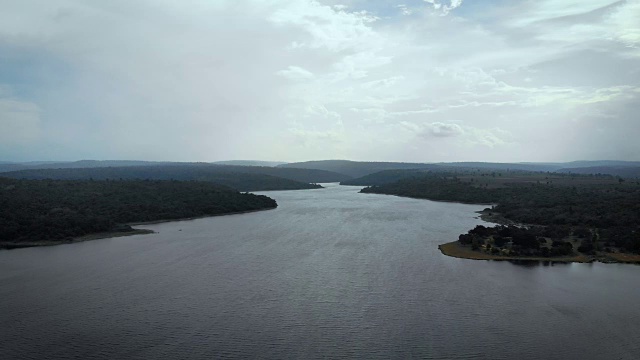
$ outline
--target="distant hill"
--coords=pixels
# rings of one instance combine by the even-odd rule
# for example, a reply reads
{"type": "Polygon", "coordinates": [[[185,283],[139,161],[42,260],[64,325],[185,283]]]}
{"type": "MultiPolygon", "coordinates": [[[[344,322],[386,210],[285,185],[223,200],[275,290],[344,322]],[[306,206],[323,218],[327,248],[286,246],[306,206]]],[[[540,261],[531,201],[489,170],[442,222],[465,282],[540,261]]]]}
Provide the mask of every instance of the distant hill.
{"type": "Polygon", "coordinates": [[[227,161],[220,161],[212,162],[212,164],[221,165],[227,165],[248,166],[274,167],[280,165],[286,164],[286,162],[265,161],[243,160],[229,160],[227,161]]]}
{"type": "Polygon", "coordinates": [[[21,170],[26,169],[26,167],[20,164],[10,163],[0,163],[0,173],[5,172],[21,170]]]}
{"type": "MultiPolygon", "coordinates": [[[[312,184],[306,181],[298,181],[282,177],[278,177],[264,173],[259,169],[248,167],[240,167],[203,164],[199,165],[169,165],[87,168],[52,169],[37,169],[23,170],[3,173],[2,177],[25,179],[83,180],[89,179],[100,180],[136,179],[143,180],[180,180],[187,181],[191,180],[211,182],[227,186],[242,191],[290,190],[319,188],[321,186],[312,184]]],[[[307,178],[316,174],[304,169],[277,169],[283,175],[288,175],[292,177],[307,178]]]]}
{"type": "MultiPolygon", "coordinates": [[[[140,166],[150,166],[172,164],[171,162],[134,161],[128,160],[79,160],[81,161],[65,162],[35,162],[13,163],[0,163],[0,172],[5,172],[32,169],[48,169],[71,168],[88,168],[111,167],[140,166]]],[[[176,165],[181,163],[172,163],[176,165]]]]}
{"type": "Polygon", "coordinates": [[[632,167],[634,166],[596,166],[592,167],[587,167],[565,168],[556,171],[561,173],[584,174],[606,174],[615,176],[619,176],[625,178],[640,178],[640,166],[632,167]]]}
{"type": "Polygon", "coordinates": [[[350,179],[350,176],[334,172],[315,169],[293,168],[274,167],[254,166],[213,165],[207,165],[218,170],[215,171],[226,172],[244,173],[251,174],[264,174],[307,183],[319,183],[338,182],[350,179]]]}
{"type": "Polygon", "coordinates": [[[232,160],[209,163],[199,162],[163,162],[128,160],[79,160],[81,161],[65,162],[37,161],[20,163],[4,161],[0,162],[0,173],[20,170],[35,169],[99,168],[106,167],[157,166],[228,166],[227,170],[248,173],[259,173],[286,178],[297,181],[308,182],[338,182],[360,177],[386,170],[400,170],[425,169],[437,171],[448,168],[464,169],[524,171],[541,172],[571,172],[579,174],[608,174],[625,177],[638,177],[638,171],[631,168],[640,168],[640,161],[618,161],[614,160],[576,161],[561,163],[552,162],[536,163],[530,162],[508,163],[484,162],[452,162],[430,163],[374,162],[366,162],[343,160],[326,160],[289,163],[266,161],[244,160],[232,160]],[[295,169],[299,169],[290,173],[283,169],[295,169]]]}
{"type": "Polygon", "coordinates": [[[607,160],[600,160],[598,161],[575,161],[564,163],[559,163],[565,168],[572,168],[595,167],[640,167],[640,161],[629,161],[607,160]]]}
{"type": "Polygon", "coordinates": [[[351,177],[359,177],[385,170],[414,169],[427,169],[437,167],[437,165],[420,163],[407,163],[385,162],[361,162],[345,160],[323,160],[319,161],[311,161],[285,164],[277,166],[280,168],[299,168],[324,170],[347,175],[351,177]]]}
{"type": "Polygon", "coordinates": [[[567,164],[555,163],[500,163],[478,162],[453,162],[431,163],[412,163],[390,162],[362,162],[343,160],[325,160],[321,161],[314,161],[284,164],[277,167],[290,167],[326,170],[344,174],[357,178],[387,170],[413,170],[417,169],[439,171],[448,169],[452,170],[459,169],[468,170],[472,169],[489,170],[507,170],[516,171],[553,172],[568,166],[567,164]]]}
{"type": "Polygon", "coordinates": [[[59,162],[53,161],[14,162],[0,161],[0,172],[27,169],[46,169],[69,168],[85,168],[108,167],[141,166],[174,165],[203,164],[225,165],[275,167],[276,165],[287,164],[285,162],[242,160],[235,160],[211,162],[180,162],[158,161],[126,160],[81,160],[77,161],[59,162]]]}
{"type": "MultiPolygon", "coordinates": [[[[392,170],[386,170],[341,182],[341,185],[368,186],[378,186],[392,183],[398,181],[436,173],[447,173],[454,174],[459,177],[474,177],[479,176],[494,177],[498,176],[506,181],[513,176],[521,179],[528,174],[539,176],[551,176],[545,171],[532,171],[517,169],[510,167],[505,167],[505,169],[499,169],[492,167],[473,167],[471,163],[467,163],[470,167],[462,166],[439,165],[441,166],[424,169],[392,170]]],[[[624,178],[640,178],[640,167],[624,166],[603,166],[599,167],[573,168],[564,168],[548,172],[559,176],[568,177],[562,174],[618,176],[624,178]]],[[[581,183],[589,179],[581,176],[580,181],[574,179],[574,183],[581,183]]]]}
{"type": "Polygon", "coordinates": [[[427,175],[440,173],[458,176],[476,176],[480,175],[485,176],[502,176],[502,174],[509,174],[540,173],[523,170],[508,168],[502,170],[490,167],[488,168],[456,166],[451,166],[440,164],[427,167],[429,168],[416,169],[385,170],[360,177],[340,182],[341,185],[368,186],[376,186],[388,184],[401,180],[410,179],[427,175]]]}
{"type": "Polygon", "coordinates": [[[0,164],[0,173],[15,171],[26,170],[65,169],[78,169],[120,167],[155,167],[159,166],[172,167],[189,167],[217,168],[219,172],[233,172],[253,174],[264,174],[307,183],[334,182],[339,182],[351,178],[350,176],[317,169],[301,169],[277,168],[272,165],[266,166],[252,166],[248,163],[261,163],[280,164],[282,163],[271,162],[238,161],[243,165],[231,165],[237,161],[214,163],[161,162],[119,160],[108,160],[104,161],[90,160],[80,160],[82,161],[55,163],[31,163],[9,164],[0,164]]]}
{"type": "Polygon", "coordinates": [[[424,175],[435,170],[425,169],[414,170],[416,169],[411,169],[409,170],[385,170],[371,174],[366,175],[361,177],[343,181],[339,184],[343,185],[364,186],[377,186],[391,183],[405,179],[424,175]]]}
{"type": "MultiPolygon", "coordinates": [[[[596,174],[600,173],[604,174],[619,175],[618,169],[627,168],[640,167],[640,162],[628,161],[602,160],[597,161],[576,161],[561,163],[530,163],[526,162],[520,163],[501,163],[479,162],[461,162],[439,163],[439,165],[453,167],[473,168],[477,169],[496,170],[516,170],[538,172],[571,172],[571,169],[581,169],[572,172],[583,174],[596,174]]],[[[624,170],[622,173],[626,173],[624,170]]],[[[628,172],[633,173],[633,171],[628,172]]]]}
{"type": "Polygon", "coordinates": [[[562,164],[546,163],[501,163],[479,162],[449,162],[447,163],[438,163],[438,165],[450,167],[457,167],[469,169],[501,170],[514,170],[540,172],[556,171],[566,166],[562,164]]]}

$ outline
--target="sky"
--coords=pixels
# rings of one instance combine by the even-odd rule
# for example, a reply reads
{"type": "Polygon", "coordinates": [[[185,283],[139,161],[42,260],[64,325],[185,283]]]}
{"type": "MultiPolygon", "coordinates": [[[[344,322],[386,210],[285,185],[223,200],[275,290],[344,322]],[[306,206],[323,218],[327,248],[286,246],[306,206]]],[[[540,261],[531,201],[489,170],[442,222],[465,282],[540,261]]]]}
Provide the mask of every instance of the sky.
{"type": "Polygon", "coordinates": [[[0,0],[0,161],[107,159],[210,161],[238,159],[297,161],[328,159],[421,162],[460,161],[560,161],[610,159],[640,161],[640,0],[403,0],[201,0],[179,1],[157,0],[0,0]]]}

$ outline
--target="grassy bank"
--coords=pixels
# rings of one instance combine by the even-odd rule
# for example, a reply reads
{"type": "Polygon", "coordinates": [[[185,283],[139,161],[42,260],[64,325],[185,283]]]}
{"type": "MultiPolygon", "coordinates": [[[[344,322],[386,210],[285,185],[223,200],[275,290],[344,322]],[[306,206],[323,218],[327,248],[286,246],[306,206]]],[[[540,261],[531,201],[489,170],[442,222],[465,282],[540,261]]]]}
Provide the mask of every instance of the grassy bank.
{"type": "Polygon", "coordinates": [[[599,262],[608,263],[629,263],[640,264],[640,255],[617,253],[598,253],[594,256],[581,254],[572,256],[556,257],[542,257],[520,256],[511,256],[494,254],[490,254],[485,252],[472,250],[470,245],[462,245],[457,241],[451,242],[437,246],[443,254],[449,256],[462,259],[483,260],[510,261],[536,261],[555,262],[572,263],[570,262],[581,263],[599,262]]]}

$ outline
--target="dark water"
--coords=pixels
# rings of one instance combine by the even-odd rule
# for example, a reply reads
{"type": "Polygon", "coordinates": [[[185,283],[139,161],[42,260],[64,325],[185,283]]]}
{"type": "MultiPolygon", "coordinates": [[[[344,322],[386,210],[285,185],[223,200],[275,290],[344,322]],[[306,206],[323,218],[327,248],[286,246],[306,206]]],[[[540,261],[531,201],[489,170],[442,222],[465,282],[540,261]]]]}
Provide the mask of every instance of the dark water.
{"type": "Polygon", "coordinates": [[[505,262],[485,262],[450,258],[440,254],[436,247],[481,222],[473,217],[480,206],[441,203],[379,195],[357,194],[358,188],[333,186],[327,189],[267,193],[279,202],[278,210],[148,226],[159,234],[109,239],[53,247],[0,251],[0,359],[70,358],[75,359],[284,358],[345,358],[510,359],[640,359],[640,265],[585,264],[520,266],[505,262]]]}

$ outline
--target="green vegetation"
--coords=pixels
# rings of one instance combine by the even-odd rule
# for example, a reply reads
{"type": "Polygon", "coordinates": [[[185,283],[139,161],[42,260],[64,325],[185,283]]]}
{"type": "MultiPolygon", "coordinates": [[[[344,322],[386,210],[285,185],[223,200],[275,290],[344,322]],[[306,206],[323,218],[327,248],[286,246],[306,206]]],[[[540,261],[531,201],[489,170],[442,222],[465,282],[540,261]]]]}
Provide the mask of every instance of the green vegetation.
{"type": "Polygon", "coordinates": [[[65,181],[59,180],[19,180],[0,177],[0,247],[16,247],[28,245],[54,243],[70,240],[79,236],[104,232],[126,232],[131,230],[128,223],[189,218],[268,209],[278,206],[274,199],[261,195],[240,193],[230,188],[205,182],[187,181],[152,181],[146,180],[104,181],[82,180],[65,181]]]}
{"type": "MultiPolygon", "coordinates": [[[[372,162],[364,162],[341,160],[324,160],[322,161],[311,161],[278,165],[280,167],[315,169],[321,169],[348,175],[355,178],[362,177],[387,170],[426,170],[440,172],[467,172],[471,171],[494,172],[551,172],[585,174],[605,174],[630,178],[640,178],[640,162],[620,161],[578,161],[563,163],[500,163],[478,162],[463,162],[433,163],[429,164],[423,163],[372,162]]],[[[345,185],[354,185],[367,179],[356,179],[352,181],[344,181],[345,185]]]]}
{"type": "Polygon", "coordinates": [[[340,182],[340,185],[365,186],[374,186],[392,183],[403,179],[420,177],[430,172],[430,170],[386,170],[371,174],[366,175],[361,177],[340,182]]]}
{"type": "Polygon", "coordinates": [[[517,255],[546,256],[561,256],[566,249],[559,242],[573,239],[572,251],[593,255],[599,252],[640,253],[640,184],[634,181],[627,181],[609,176],[587,176],[518,172],[499,173],[493,172],[470,171],[465,173],[433,173],[403,179],[392,183],[364,188],[361,192],[387,194],[444,201],[484,204],[496,204],[490,209],[486,209],[484,214],[493,216],[497,214],[509,221],[528,225],[519,227],[499,227],[485,231],[478,228],[460,237],[460,242],[478,248],[488,245],[498,247],[492,252],[497,253],[504,249],[501,238],[510,237],[517,255]]]}
{"type": "Polygon", "coordinates": [[[276,168],[260,167],[229,166],[202,164],[190,164],[188,165],[170,165],[82,168],[50,169],[33,169],[2,173],[4,177],[23,179],[85,180],[122,180],[144,179],[157,180],[206,181],[230,187],[240,191],[290,190],[322,188],[321,186],[303,181],[290,179],[295,178],[306,180],[312,178],[321,181],[326,180],[323,172],[301,169],[288,169],[276,170],[279,174],[290,178],[279,177],[266,174],[276,168]]]}
{"type": "MultiPolygon", "coordinates": [[[[304,183],[337,182],[352,178],[346,175],[328,171],[313,169],[291,168],[278,168],[271,166],[248,166],[259,164],[270,164],[269,162],[239,161],[234,161],[211,163],[165,162],[127,161],[104,161],[82,160],[73,162],[59,163],[38,163],[0,164],[0,173],[19,172],[16,174],[3,174],[8,177],[27,176],[46,176],[51,178],[62,176],[68,179],[68,174],[79,174],[75,171],[58,171],[62,169],[81,169],[82,174],[94,170],[97,177],[104,176],[111,178],[115,176],[126,178],[129,173],[137,174],[136,178],[152,178],[148,176],[164,176],[163,179],[171,179],[166,176],[184,177],[186,172],[195,172],[200,176],[212,177],[221,174],[255,174],[272,176],[304,183]],[[109,168],[112,170],[97,170],[97,168],[109,168]],[[146,170],[142,168],[152,168],[156,170],[146,170]],[[32,171],[18,172],[20,170],[30,170],[32,171]]],[[[194,180],[192,177],[185,180],[194,180]]]]}
{"type": "MultiPolygon", "coordinates": [[[[328,171],[348,175],[348,177],[359,177],[385,170],[414,169],[425,169],[438,168],[438,165],[417,163],[376,162],[362,162],[343,160],[323,160],[321,161],[311,161],[278,165],[278,168],[286,168],[315,169],[328,171]]],[[[348,179],[343,179],[343,181],[348,179]]]]}

